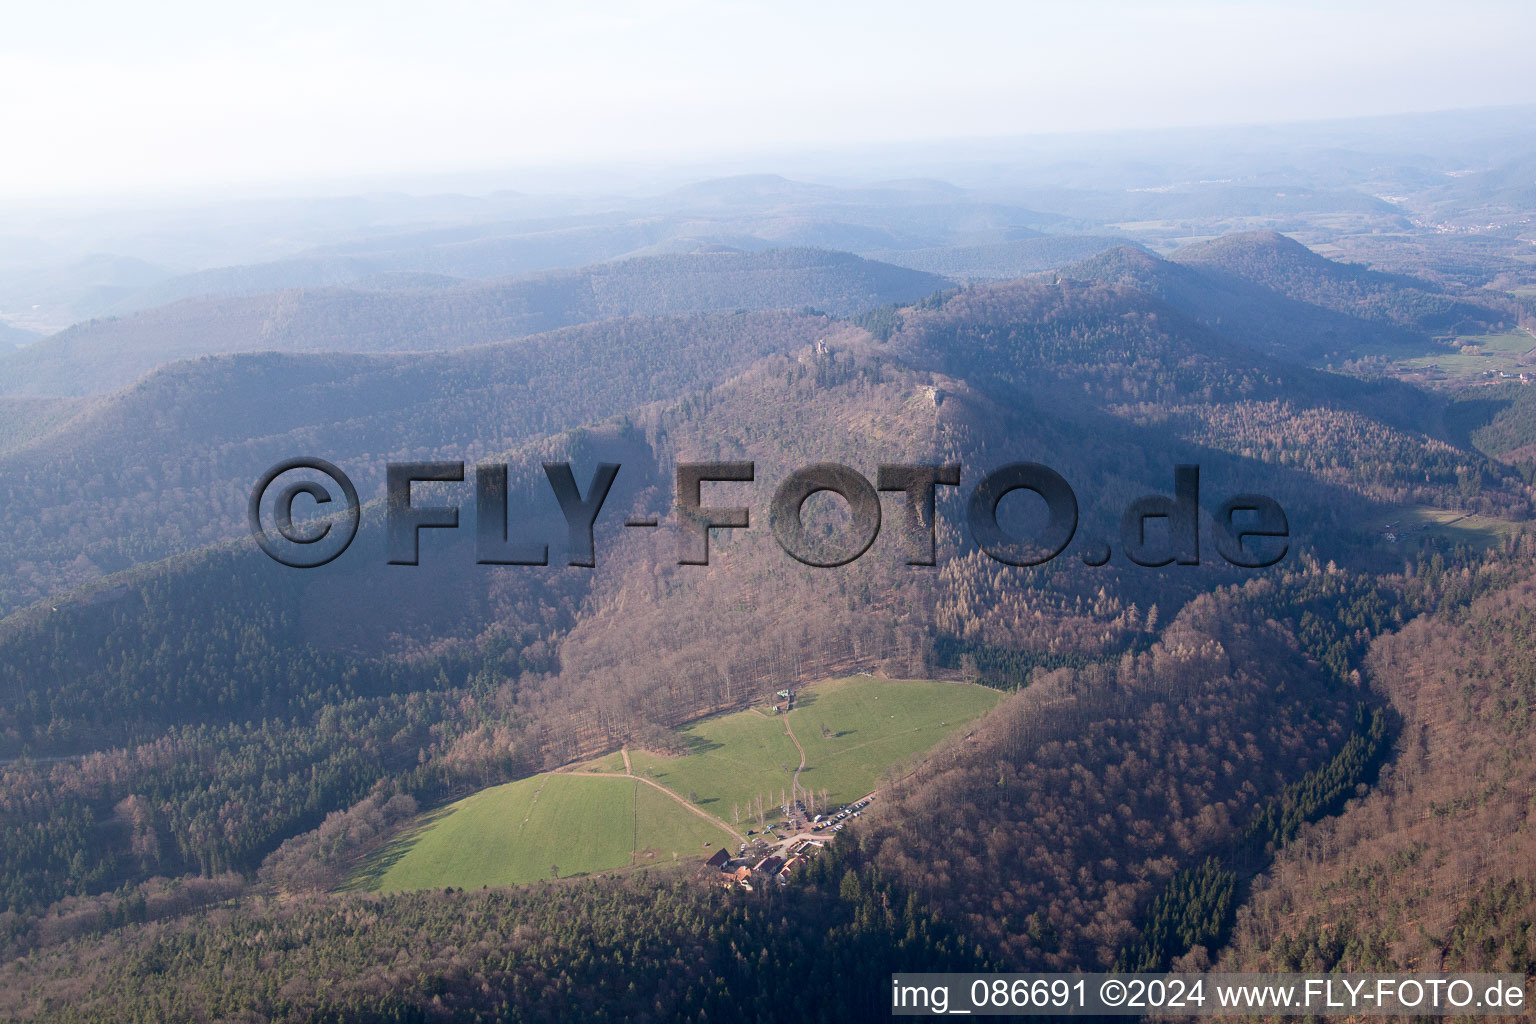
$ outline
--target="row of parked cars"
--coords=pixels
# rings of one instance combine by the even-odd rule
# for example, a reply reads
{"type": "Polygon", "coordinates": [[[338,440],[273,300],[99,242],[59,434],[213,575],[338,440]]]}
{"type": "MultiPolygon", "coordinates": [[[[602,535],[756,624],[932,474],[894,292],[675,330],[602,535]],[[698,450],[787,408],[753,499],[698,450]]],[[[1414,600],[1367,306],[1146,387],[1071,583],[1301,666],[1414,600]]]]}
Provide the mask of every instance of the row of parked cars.
{"type": "Polygon", "coordinates": [[[848,823],[845,819],[858,817],[866,806],[872,801],[874,797],[868,797],[853,804],[842,808],[830,815],[818,815],[813,819],[812,826],[813,830],[818,831],[829,829],[834,832],[839,831],[848,823]]]}

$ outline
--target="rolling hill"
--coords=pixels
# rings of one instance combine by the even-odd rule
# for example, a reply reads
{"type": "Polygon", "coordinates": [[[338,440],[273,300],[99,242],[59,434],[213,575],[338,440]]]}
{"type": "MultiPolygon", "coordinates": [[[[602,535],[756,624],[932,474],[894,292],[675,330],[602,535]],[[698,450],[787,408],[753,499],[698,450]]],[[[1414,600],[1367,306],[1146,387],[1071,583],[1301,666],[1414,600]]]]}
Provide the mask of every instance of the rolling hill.
{"type": "Polygon", "coordinates": [[[1163,259],[1143,250],[1121,246],[1060,270],[1061,277],[1126,285],[1162,301],[1235,340],[1288,360],[1338,363],[1372,356],[1435,351],[1433,336],[1460,326],[1470,330],[1490,329],[1513,321],[1517,313],[1491,299],[1482,304],[1443,293],[1424,282],[1383,274],[1321,257],[1301,244],[1274,232],[1251,232],[1185,247],[1163,259]]]}
{"type": "Polygon", "coordinates": [[[912,302],[947,284],[943,278],[835,252],[791,249],[746,253],[685,254],[640,258],[523,279],[421,285],[420,276],[385,287],[317,289],[189,300],[115,319],[86,323],[0,358],[0,393],[39,396],[98,394],[120,389],[155,367],[174,360],[241,351],[330,352],[387,352],[445,350],[502,341],[581,323],[630,316],[657,316],[740,310],[815,308],[843,316],[886,304],[912,302]]]}
{"type": "Polygon", "coordinates": [[[781,312],[670,318],[638,318],[576,327],[503,344],[428,355],[234,355],[173,364],[115,395],[82,405],[75,418],[0,455],[0,491],[19,508],[54,509],[51,525],[17,514],[0,545],[6,585],[0,604],[12,608],[74,583],[224,539],[243,531],[245,492],[265,469],[284,457],[322,451],[353,474],[363,493],[379,493],[385,460],[435,452],[469,461],[722,380],[766,354],[808,346],[831,327],[826,318],[781,312]]]}
{"type": "MultiPolygon", "coordinates": [[[[671,466],[684,459],[753,458],[760,476],[739,493],[760,510],[789,470],[829,458],[873,470],[870,460],[958,460],[972,483],[983,468],[1041,452],[1077,485],[1084,539],[1114,537],[1119,509],[1139,495],[1167,489],[1170,460],[1199,461],[1209,496],[1261,486],[1291,511],[1295,544],[1346,564],[1361,556],[1349,546],[1388,501],[1457,500],[1474,454],[1416,431],[1410,390],[1285,366],[1224,342],[1145,295],[1124,288],[1027,282],[981,287],[906,310],[887,342],[819,317],[767,314],[648,320],[575,328],[500,346],[421,356],[230,356],[174,366],[3,458],[6,508],[47,510],[9,523],[12,607],[137,564],[137,574],[14,618],[6,628],[16,686],[47,701],[19,703],[8,743],[64,753],[101,728],[140,738],[175,720],[167,686],[205,658],[193,637],[225,637],[267,600],[301,601],[275,628],[320,678],[351,679],[337,693],[368,699],[419,685],[415,659],[432,650],[475,659],[486,634],[540,640],[542,656],[518,664],[553,673],[540,698],[568,709],[519,755],[536,767],[614,739],[622,721],[669,728],[707,710],[729,706],[777,680],[862,664],[927,665],[932,636],[951,636],[950,657],[1082,658],[1110,649],[1145,626],[1140,610],[1156,601],[1167,611],[1200,592],[1194,578],[1056,563],[1025,587],[995,574],[958,530],[957,497],[944,493],[945,587],[919,582],[896,556],[897,534],[845,571],[799,571],[761,537],[720,545],[721,569],[703,578],[670,563],[668,547],[602,524],[603,565],[594,573],[458,571],[472,562],[463,529],[432,543],[435,555],[416,571],[384,567],[374,512],[346,563],[312,574],[272,567],[242,536],[247,487],[266,466],[296,452],[319,452],[348,469],[365,496],[381,493],[383,461],[400,457],[511,458],[517,493],[542,494],[541,459],[611,460],[628,466],[612,501],[656,512],[671,507],[671,466]],[[59,647],[73,637],[113,637],[137,652],[109,678],[59,647]],[[217,599],[218,581],[249,573],[261,589],[217,599]],[[431,613],[399,597],[413,588],[441,594],[431,613]],[[1287,430],[1294,450],[1284,458],[1260,441],[1287,430]],[[233,536],[234,546],[151,564],[233,536]],[[902,626],[867,616],[871,600],[902,626]],[[173,649],[156,646],[161,630],[180,639],[173,649]],[[708,635],[687,626],[709,616],[708,635]]],[[[1482,507],[1512,513],[1525,499],[1517,477],[1485,459],[1482,507]]],[[[309,706],[303,692],[255,681],[272,713],[292,714],[309,706]]],[[[200,722],[251,696],[237,687],[228,698],[191,701],[200,722]]],[[[555,511],[545,494],[538,513],[547,524],[555,511]]],[[[1242,577],[1212,564],[1211,579],[1242,577]]]]}
{"type": "MultiPolygon", "coordinates": [[[[816,315],[757,314],[612,320],[497,345],[433,354],[370,356],[272,354],[220,357],[170,366],[117,395],[72,407],[33,405],[0,460],[0,489],[6,508],[47,510],[48,531],[36,516],[15,515],[0,550],[11,572],[3,606],[13,608],[97,576],[220,540],[241,531],[244,489],[269,465],[296,452],[319,451],[348,468],[366,493],[378,493],[384,460],[432,451],[472,460],[547,436],[682,397],[701,385],[722,384],[758,360],[837,338],[844,356],[796,356],[788,389],[766,389],[767,365],[743,388],[757,400],[817,408],[832,399],[864,403],[845,389],[800,391],[809,383],[861,379],[877,393],[882,362],[956,381],[1004,407],[1047,409],[1062,425],[1048,429],[1069,452],[1097,434],[1141,445],[1149,430],[1201,452],[1263,462],[1282,496],[1305,495],[1320,482],[1353,490],[1364,501],[1455,503],[1471,464],[1484,479],[1473,510],[1508,515],[1523,501],[1499,481],[1511,475],[1474,451],[1468,464],[1465,437],[1438,427],[1444,412],[1434,398],[1409,387],[1324,374],[1258,354],[1192,315],[1128,286],[1076,285],[1065,275],[1062,283],[1027,282],[979,287],[897,312],[884,342],[816,315]]],[[[1196,309],[1209,290],[1195,271],[1132,249],[1101,256],[1105,268],[1120,262],[1190,287],[1169,296],[1196,309]]],[[[975,448],[1005,459],[1009,447],[994,440],[975,448]]],[[[1103,514],[1124,491],[1097,497],[1103,514]]],[[[948,408],[960,416],[975,404],[963,401],[948,408]]],[[[728,423],[722,438],[737,436],[743,426],[728,423]]],[[[1018,427],[990,426],[1003,439],[1018,427]]],[[[1108,456],[1082,456],[1092,466],[1108,456]]]]}
{"type": "Polygon", "coordinates": [[[1062,219],[936,181],[918,179],[850,188],[798,181],[775,175],[743,175],[702,181],[651,195],[517,202],[513,199],[444,197],[443,210],[406,209],[434,223],[427,226],[389,222],[269,262],[208,268],[154,283],[121,298],[108,312],[128,313],[193,297],[242,295],[279,290],[340,286],[385,273],[425,273],[470,279],[523,275],[642,255],[706,251],[724,246],[745,251],[807,246],[843,250],[919,248],[1017,238],[1062,219]],[[507,218],[508,207],[527,207],[520,217],[507,218]],[[482,219],[465,219],[479,206],[482,219]],[[455,209],[459,218],[442,222],[455,209]]]}
{"type": "Polygon", "coordinates": [[[1514,308],[1500,304],[1493,294],[1480,301],[1447,294],[1429,283],[1409,277],[1385,274],[1320,256],[1298,242],[1276,232],[1237,233],[1182,248],[1170,256],[1176,262],[1199,269],[1218,282],[1246,281],[1296,300],[1356,318],[1436,334],[1461,330],[1474,331],[1513,324],[1514,308]]]}

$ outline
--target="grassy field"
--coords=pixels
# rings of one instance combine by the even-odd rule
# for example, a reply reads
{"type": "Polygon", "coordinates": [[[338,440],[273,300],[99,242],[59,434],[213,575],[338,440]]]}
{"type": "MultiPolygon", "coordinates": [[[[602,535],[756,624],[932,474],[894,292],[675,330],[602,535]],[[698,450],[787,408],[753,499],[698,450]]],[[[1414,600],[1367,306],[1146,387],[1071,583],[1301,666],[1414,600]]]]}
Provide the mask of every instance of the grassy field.
{"type": "MultiPolygon", "coordinates": [[[[830,802],[844,803],[872,792],[886,768],[934,746],[943,736],[987,712],[1002,698],[1000,692],[976,685],[920,680],[889,680],[858,676],[821,683],[800,691],[789,721],[806,754],[806,767],[800,785],[815,792],[826,788],[830,802]]],[[[755,797],[762,794],[774,819],[781,791],[788,793],[800,756],[779,717],[752,710],[703,721],[680,730],[691,753],[672,758],[631,750],[633,767],[718,817],[731,822],[739,805],[744,824],[751,818],[748,809],[755,797]]]]}
{"type": "MultiPolygon", "coordinates": [[[[359,871],[353,887],[391,891],[450,886],[514,885],[558,875],[562,877],[703,857],[734,840],[725,829],[698,816],[661,791],[636,780],[592,775],[624,772],[623,758],[617,751],[567,769],[493,787],[425,815],[359,871]]],[[[845,803],[873,791],[887,768],[902,764],[992,708],[1002,696],[998,691],[967,684],[857,677],[825,682],[800,691],[788,722],[807,753],[802,787],[827,791],[829,803],[845,803]]],[[[750,710],[696,722],[678,731],[687,753],[678,757],[630,750],[634,773],[649,778],[717,819],[734,824],[739,808],[742,831],[757,824],[750,805],[763,795],[770,820],[777,820],[780,794],[789,792],[801,756],[786,730],[786,717],[750,710]]]]}
{"type": "Polygon", "coordinates": [[[1480,515],[1466,515],[1457,511],[1418,506],[1401,506],[1390,515],[1372,524],[1374,529],[1385,532],[1390,525],[1398,543],[1411,545],[1415,540],[1427,537],[1439,537],[1471,546],[1489,547],[1501,542],[1520,528],[1520,524],[1480,515]]]}
{"type": "Polygon", "coordinates": [[[634,771],[652,779],[722,820],[732,823],[736,807],[741,807],[741,821],[748,820],[747,806],[760,794],[776,808],[780,790],[787,792],[801,757],[784,729],[783,719],[753,709],[696,722],[679,730],[689,751],[685,756],[664,756],[645,751],[631,750],[630,755],[634,771]]]}
{"type": "Polygon", "coordinates": [[[551,877],[556,866],[561,877],[623,868],[636,863],[671,862],[676,856],[692,859],[731,842],[730,834],[693,814],[653,788],[625,779],[587,778],[572,774],[544,774],[482,791],[423,818],[364,869],[357,882],[360,887],[391,891],[447,886],[513,885],[551,877]]]}
{"type": "Polygon", "coordinates": [[[1512,331],[1507,333],[1458,337],[1444,350],[1403,359],[1397,363],[1402,370],[1414,373],[1438,372],[1443,375],[1462,377],[1478,377],[1490,372],[1529,372],[1536,368],[1536,361],[1526,359],[1525,354],[1536,347],[1536,338],[1526,331],[1512,331]]]}
{"type": "Polygon", "coordinates": [[[801,786],[816,792],[826,788],[832,803],[847,803],[875,790],[882,771],[934,746],[947,734],[990,710],[1002,696],[998,691],[973,685],[927,681],[887,680],[855,677],[829,682],[803,693],[797,707],[790,714],[790,724],[806,752],[807,766],[801,777],[801,786]]]}
{"type": "Polygon", "coordinates": [[[625,769],[622,753],[617,750],[601,757],[571,766],[566,770],[577,773],[607,773],[620,774],[624,773],[625,769]]]}

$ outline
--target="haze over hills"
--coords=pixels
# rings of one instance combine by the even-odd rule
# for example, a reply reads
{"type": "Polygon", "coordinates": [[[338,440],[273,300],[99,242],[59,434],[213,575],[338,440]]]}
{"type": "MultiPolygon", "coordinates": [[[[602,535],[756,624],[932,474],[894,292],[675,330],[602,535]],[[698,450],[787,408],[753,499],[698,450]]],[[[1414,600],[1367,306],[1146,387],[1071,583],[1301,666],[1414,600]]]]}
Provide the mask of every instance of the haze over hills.
{"type": "Polygon", "coordinates": [[[940,182],[915,182],[858,188],[824,186],[772,176],[749,175],[702,182],[651,196],[617,197],[570,212],[553,203],[548,214],[532,214],[513,221],[470,221],[403,230],[389,227],[363,232],[356,238],[318,245],[270,262],[210,268],[157,281],[109,306],[92,306],[90,311],[129,312],[192,297],[342,285],[383,273],[427,273],[472,279],[528,274],[633,256],[687,252],[719,245],[744,250],[809,247],[857,251],[975,242],[1034,233],[1037,226],[1059,222],[1062,218],[996,202],[940,182]]]}
{"type": "Polygon", "coordinates": [[[1253,226],[1255,220],[1294,225],[1316,218],[1347,216],[1379,228],[1401,228],[1407,225],[1401,210],[1389,202],[1352,188],[1326,189],[1283,187],[1220,181],[1200,181],[1160,187],[1089,190],[1058,188],[1023,189],[1008,196],[1014,201],[1050,214],[1114,225],[1154,222],[1195,222],[1210,225],[1212,235],[1253,226]]]}
{"type": "MultiPolygon", "coordinates": [[[[344,285],[375,274],[404,271],[477,279],[572,267],[628,255],[688,251],[714,244],[743,249],[808,246],[872,253],[999,245],[1038,233],[1123,235],[1163,252],[1184,242],[1250,228],[1277,229],[1357,254],[1361,261],[1458,280],[1493,267],[1528,282],[1529,266],[1508,227],[1529,216],[1519,144],[1521,111],[1486,111],[1477,129],[1435,115],[1356,122],[1353,136],[1336,124],[1291,126],[1283,133],[1185,131],[1177,144],[1152,136],[1025,140],[886,154],[892,180],[868,183],[868,162],[850,179],[846,159],[806,163],[798,176],[738,174],[683,183],[674,171],[624,180],[619,174],[583,196],[555,178],[542,190],[512,191],[502,182],[468,195],[447,178],[426,196],[380,191],[318,199],[262,199],[203,205],[192,212],[117,210],[72,219],[25,211],[0,246],[8,281],[0,289],[0,311],[49,331],[92,317],[130,312],[190,297],[344,285]]],[[[949,257],[961,276],[1011,276],[1025,270],[1005,254],[964,252],[949,257]]],[[[934,253],[919,268],[944,273],[934,253]]]]}
{"type": "Polygon", "coordinates": [[[1004,279],[1020,277],[1081,260],[1127,242],[1120,237],[1097,235],[1057,235],[1042,237],[1032,237],[975,245],[961,245],[927,249],[901,250],[881,250],[865,253],[868,257],[961,280],[1004,279]]]}
{"type": "Polygon", "coordinates": [[[431,351],[497,342],[575,324],[627,316],[653,316],[740,310],[814,307],[843,317],[886,304],[911,302],[948,284],[943,278],[834,252],[792,249],[745,253],[708,253],[638,258],[521,279],[457,282],[406,274],[369,278],[359,287],[276,292],[251,296],[189,300],[121,318],[79,325],[27,349],[0,358],[0,393],[30,395],[85,395],[117,390],[157,366],[173,360],[238,351],[341,352],[431,351]]]}
{"type": "Polygon", "coordinates": [[[61,266],[35,266],[25,262],[0,262],[0,312],[12,325],[0,324],[0,345],[8,341],[20,343],[51,332],[49,328],[58,321],[58,310],[67,310],[69,319],[93,315],[112,308],[127,297],[174,275],[174,271],[136,257],[102,253],[91,253],[61,266]],[[10,330],[24,330],[33,337],[9,334],[10,330]]]}
{"type": "Polygon", "coordinates": [[[39,333],[21,328],[8,324],[0,323],[0,349],[6,349],[20,347],[40,339],[43,335],[39,333]]]}

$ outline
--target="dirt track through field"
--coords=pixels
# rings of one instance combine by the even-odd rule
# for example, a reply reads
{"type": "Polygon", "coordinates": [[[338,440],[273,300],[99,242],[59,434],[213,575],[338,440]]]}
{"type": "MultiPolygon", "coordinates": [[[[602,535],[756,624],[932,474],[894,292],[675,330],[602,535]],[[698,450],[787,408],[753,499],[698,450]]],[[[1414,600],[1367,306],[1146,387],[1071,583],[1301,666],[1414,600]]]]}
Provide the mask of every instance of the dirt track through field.
{"type": "Polygon", "coordinates": [[[799,778],[806,765],[806,753],[791,728],[788,714],[784,714],[784,721],[786,733],[796,747],[800,754],[800,762],[793,776],[791,792],[791,802],[797,799],[800,792],[799,778]]]}
{"type": "Polygon", "coordinates": [[[724,829],[741,843],[745,843],[747,838],[721,819],[711,815],[665,787],[642,776],[625,773],[589,772],[581,774],[588,777],[630,779],[652,787],[683,806],[696,815],[724,829]]]}

